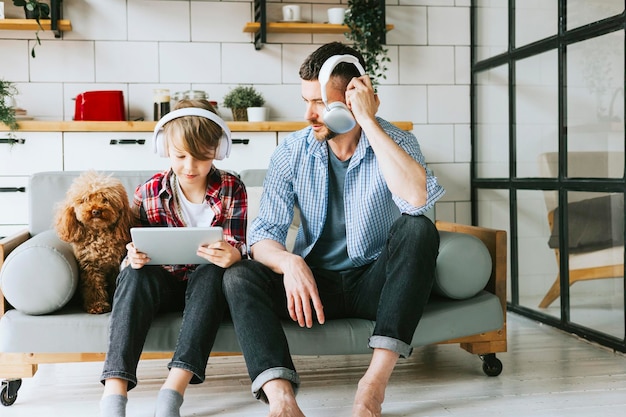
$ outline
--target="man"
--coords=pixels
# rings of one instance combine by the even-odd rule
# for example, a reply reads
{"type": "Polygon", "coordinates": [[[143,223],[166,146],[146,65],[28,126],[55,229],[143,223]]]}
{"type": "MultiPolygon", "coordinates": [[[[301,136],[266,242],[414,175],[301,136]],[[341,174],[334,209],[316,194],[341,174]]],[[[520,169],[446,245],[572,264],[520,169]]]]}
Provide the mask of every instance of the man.
{"type": "Polygon", "coordinates": [[[376,327],[369,341],[373,353],[370,365],[359,383],[353,406],[352,416],[380,416],[386,385],[399,357],[408,357],[412,350],[410,344],[433,284],[440,237],[432,223],[424,214],[445,191],[426,167],[416,137],[375,116],[380,102],[367,75],[361,75],[364,60],[356,50],[337,42],[324,45],[310,55],[300,67],[301,87],[309,126],[288,136],[273,154],[266,178],[259,216],[253,222],[249,237],[253,260],[235,264],[224,276],[224,289],[256,397],[269,403],[271,416],[303,417],[295,398],[299,379],[292,361],[280,319],[289,317],[303,327],[311,327],[316,319],[321,325],[328,319],[354,317],[376,320],[376,327]],[[302,222],[292,254],[285,247],[285,240],[296,206],[299,210],[302,222]],[[347,106],[337,122],[332,112],[340,102],[347,106]],[[331,69],[322,64],[336,61],[331,69]],[[332,118],[334,128],[334,132],[328,126],[332,118]],[[350,124],[352,114],[356,123],[350,124]]]}

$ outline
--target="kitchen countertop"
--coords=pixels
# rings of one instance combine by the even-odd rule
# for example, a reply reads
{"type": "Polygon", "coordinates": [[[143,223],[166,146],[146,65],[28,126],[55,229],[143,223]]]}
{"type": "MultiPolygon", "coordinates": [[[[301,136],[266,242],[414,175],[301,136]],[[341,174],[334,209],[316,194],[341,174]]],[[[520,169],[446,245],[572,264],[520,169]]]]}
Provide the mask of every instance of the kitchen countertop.
{"type": "MultiPolygon", "coordinates": [[[[90,121],[22,121],[17,123],[19,124],[19,131],[30,132],[152,132],[156,124],[154,121],[124,121],[120,122],[90,121]]],[[[261,132],[265,131],[270,132],[282,131],[287,132],[295,131],[306,127],[309,123],[302,121],[277,121],[255,122],[239,122],[227,121],[227,124],[232,131],[241,132],[261,132]]],[[[414,124],[409,121],[391,122],[403,130],[412,130],[414,124]]],[[[0,122],[0,131],[9,131],[9,128],[0,122]]]]}

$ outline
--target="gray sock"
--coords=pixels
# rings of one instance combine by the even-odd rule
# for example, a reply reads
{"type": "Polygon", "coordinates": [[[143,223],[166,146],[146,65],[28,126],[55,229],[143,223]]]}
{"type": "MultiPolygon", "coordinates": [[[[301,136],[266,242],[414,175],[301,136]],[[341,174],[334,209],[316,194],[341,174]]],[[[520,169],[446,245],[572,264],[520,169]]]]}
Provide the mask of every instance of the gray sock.
{"type": "Polygon", "coordinates": [[[113,395],[108,395],[101,398],[100,405],[100,417],[126,417],[126,405],[128,400],[126,396],[115,394],[113,395]]]}
{"type": "Polygon", "coordinates": [[[175,390],[167,389],[161,389],[159,392],[156,403],[156,410],[155,417],[180,417],[180,408],[183,402],[183,396],[175,390]]]}

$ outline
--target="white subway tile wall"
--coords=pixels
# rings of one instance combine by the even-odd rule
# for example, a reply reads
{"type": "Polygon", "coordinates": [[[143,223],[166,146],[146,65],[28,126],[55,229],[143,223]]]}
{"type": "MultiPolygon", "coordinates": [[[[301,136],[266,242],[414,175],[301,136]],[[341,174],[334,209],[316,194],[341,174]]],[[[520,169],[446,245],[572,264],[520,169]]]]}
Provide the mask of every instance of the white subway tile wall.
{"type": "MultiPolygon", "coordinates": [[[[0,78],[15,82],[20,92],[16,102],[38,120],[73,120],[75,95],[87,90],[114,89],[123,90],[129,119],[152,119],[152,89],[169,88],[172,92],[190,89],[205,90],[211,100],[221,102],[224,95],[237,84],[253,84],[264,94],[272,120],[302,120],[304,115],[298,72],[301,61],[322,43],[333,41],[348,42],[343,35],[303,34],[268,34],[268,44],[255,51],[252,34],[242,32],[245,23],[253,20],[253,5],[252,1],[140,0],[75,0],[63,4],[63,17],[72,21],[72,29],[57,40],[50,31],[39,32],[43,44],[36,47],[36,59],[29,56],[35,41],[35,31],[0,31],[0,78]]],[[[470,65],[469,0],[388,0],[386,6],[387,23],[395,25],[387,35],[388,57],[386,78],[379,80],[378,90],[381,100],[379,114],[387,120],[411,120],[426,158],[448,192],[434,214],[438,219],[470,223],[469,186],[470,136],[469,131],[470,103],[469,99],[470,65]]],[[[347,4],[345,0],[323,0],[315,1],[289,0],[301,5],[302,19],[320,23],[327,20],[326,9],[347,4]]],[[[281,20],[284,2],[268,2],[267,12],[269,21],[281,20]]],[[[7,18],[22,17],[22,10],[5,1],[7,18]]],[[[230,110],[221,107],[222,116],[230,120],[230,110]]]]}

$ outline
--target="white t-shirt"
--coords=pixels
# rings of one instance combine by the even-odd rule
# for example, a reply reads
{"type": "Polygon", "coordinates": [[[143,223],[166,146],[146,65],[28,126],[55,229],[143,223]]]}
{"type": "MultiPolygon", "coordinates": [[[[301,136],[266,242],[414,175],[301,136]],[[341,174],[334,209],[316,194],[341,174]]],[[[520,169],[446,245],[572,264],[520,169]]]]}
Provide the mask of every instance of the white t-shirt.
{"type": "Polygon", "coordinates": [[[185,196],[177,180],[176,182],[177,192],[178,195],[181,213],[186,224],[191,227],[211,227],[215,215],[210,205],[205,202],[197,203],[190,202],[185,196]]]}

